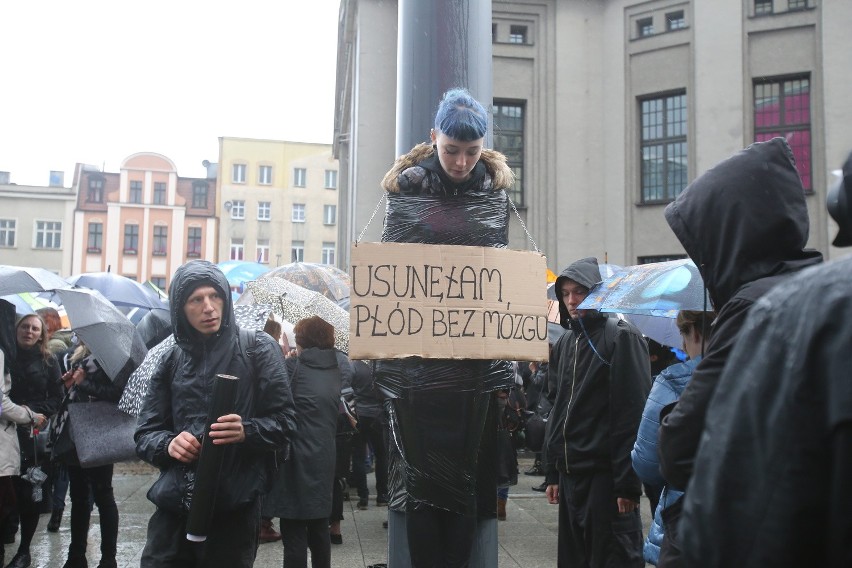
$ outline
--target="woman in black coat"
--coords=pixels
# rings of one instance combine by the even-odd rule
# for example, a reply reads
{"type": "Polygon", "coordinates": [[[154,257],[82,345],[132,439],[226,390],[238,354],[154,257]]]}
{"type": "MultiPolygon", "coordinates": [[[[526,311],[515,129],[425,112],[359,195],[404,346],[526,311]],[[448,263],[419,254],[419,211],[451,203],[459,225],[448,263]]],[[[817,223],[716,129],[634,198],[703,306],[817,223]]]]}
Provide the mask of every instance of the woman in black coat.
{"type": "Polygon", "coordinates": [[[310,548],[313,568],[330,568],[329,518],[332,508],[332,493],[335,471],[335,455],[334,448],[341,388],[341,375],[334,347],[334,331],[331,325],[316,316],[299,321],[294,328],[297,356],[288,358],[288,374],[295,403],[297,428],[291,440],[290,458],[282,465],[264,509],[279,518],[284,550],[283,564],[288,568],[307,567],[307,550],[310,548]]]}
{"type": "MultiPolygon", "coordinates": [[[[74,451],[63,459],[67,463],[70,484],[71,504],[71,539],[67,561],[63,568],[87,568],[86,552],[91,510],[90,505],[90,495],[98,509],[101,534],[101,560],[97,568],[113,568],[117,566],[116,559],[119,516],[112,485],[114,466],[110,464],[83,469],[74,451]]],[[[94,399],[117,403],[124,389],[109,378],[85,345],[80,345],[70,358],[70,369],[61,377],[68,391],[69,403],[82,404],[94,399]]]]}
{"type": "MultiPolygon", "coordinates": [[[[58,363],[47,347],[46,325],[37,314],[27,314],[16,323],[17,354],[10,367],[12,382],[9,398],[18,405],[49,418],[56,413],[61,403],[62,390],[58,363]]],[[[30,545],[37,526],[42,502],[33,502],[33,485],[18,476],[14,481],[21,527],[19,549],[6,568],[25,568],[31,565],[30,545]]],[[[21,472],[36,464],[33,429],[44,427],[45,423],[37,423],[32,426],[19,426],[18,432],[21,454],[21,472]]],[[[47,472],[47,463],[39,463],[39,467],[47,472]]],[[[49,492],[41,498],[49,500],[49,492]]]]}

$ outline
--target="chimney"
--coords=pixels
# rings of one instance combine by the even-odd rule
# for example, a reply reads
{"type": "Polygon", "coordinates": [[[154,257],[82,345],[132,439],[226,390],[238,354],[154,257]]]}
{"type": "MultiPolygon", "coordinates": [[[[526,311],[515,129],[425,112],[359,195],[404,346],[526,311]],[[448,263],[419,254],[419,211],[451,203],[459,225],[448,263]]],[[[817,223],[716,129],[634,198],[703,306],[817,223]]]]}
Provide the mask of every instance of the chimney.
{"type": "Polygon", "coordinates": [[[0,184],[9,184],[10,182],[10,172],[2,171],[0,171],[0,184]]]}
{"type": "Polygon", "coordinates": [[[64,187],[64,171],[50,171],[49,184],[50,187],[64,187]]]}

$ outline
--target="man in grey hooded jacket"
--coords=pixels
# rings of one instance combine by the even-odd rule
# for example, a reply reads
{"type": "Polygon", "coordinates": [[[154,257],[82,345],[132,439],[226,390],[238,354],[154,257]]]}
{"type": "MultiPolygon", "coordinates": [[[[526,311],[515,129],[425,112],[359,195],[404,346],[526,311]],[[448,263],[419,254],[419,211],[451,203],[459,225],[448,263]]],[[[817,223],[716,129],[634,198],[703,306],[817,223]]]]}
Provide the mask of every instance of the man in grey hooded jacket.
{"type": "Polygon", "coordinates": [[[584,258],[573,263],[557,278],[555,289],[559,304],[561,325],[567,329],[552,348],[549,365],[549,383],[557,385],[557,392],[546,430],[543,461],[549,502],[559,505],[558,566],[617,567],[643,567],[641,521],[638,507],[642,485],[632,468],[630,454],[651,384],[650,363],[647,344],[639,331],[627,322],[595,311],[577,310],[578,306],[601,280],[596,258],[584,258]]]}

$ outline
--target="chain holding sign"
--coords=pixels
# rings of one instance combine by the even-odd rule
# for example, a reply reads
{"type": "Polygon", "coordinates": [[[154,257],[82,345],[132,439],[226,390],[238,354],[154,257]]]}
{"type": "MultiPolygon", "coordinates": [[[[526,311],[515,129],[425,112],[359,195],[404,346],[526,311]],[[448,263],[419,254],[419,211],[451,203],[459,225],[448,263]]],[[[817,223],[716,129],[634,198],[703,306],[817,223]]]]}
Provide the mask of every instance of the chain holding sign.
{"type": "Polygon", "coordinates": [[[459,359],[546,360],[548,356],[546,299],[542,293],[546,279],[546,258],[538,253],[486,247],[389,243],[361,243],[351,248],[350,278],[350,357],[354,359],[389,359],[416,356],[424,358],[459,359]]]}

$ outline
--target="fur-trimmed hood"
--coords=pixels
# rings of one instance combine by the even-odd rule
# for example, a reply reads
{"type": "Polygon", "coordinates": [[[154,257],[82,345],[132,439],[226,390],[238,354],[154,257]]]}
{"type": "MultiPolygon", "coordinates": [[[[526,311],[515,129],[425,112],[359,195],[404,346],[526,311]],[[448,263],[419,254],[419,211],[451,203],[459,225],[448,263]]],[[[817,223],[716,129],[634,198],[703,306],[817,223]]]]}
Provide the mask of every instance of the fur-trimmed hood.
{"type": "MultiPolygon", "coordinates": [[[[429,143],[420,143],[406,154],[399,157],[395,162],[393,166],[386,174],[381,183],[382,188],[391,193],[399,193],[399,188],[398,178],[403,171],[418,164],[424,160],[434,155],[436,149],[429,143]]],[[[505,156],[496,150],[482,149],[480,160],[484,164],[489,175],[492,179],[492,186],[494,190],[509,189],[514,183],[514,173],[508,165],[505,156]]]]}

